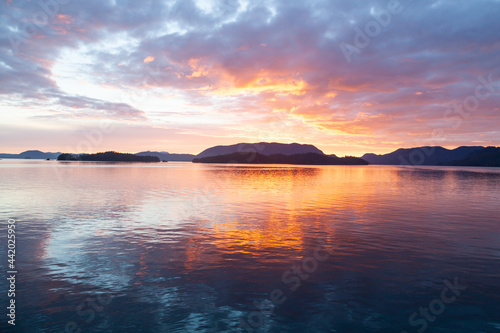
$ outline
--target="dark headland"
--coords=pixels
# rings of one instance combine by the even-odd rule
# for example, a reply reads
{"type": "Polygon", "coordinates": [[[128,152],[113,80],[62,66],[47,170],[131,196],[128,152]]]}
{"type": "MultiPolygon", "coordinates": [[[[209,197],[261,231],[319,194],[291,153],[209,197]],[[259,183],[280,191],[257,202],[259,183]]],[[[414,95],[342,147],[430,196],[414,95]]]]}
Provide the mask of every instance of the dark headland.
{"type": "Polygon", "coordinates": [[[197,155],[196,158],[202,158],[212,156],[218,156],[236,153],[253,152],[268,156],[277,154],[288,155],[311,153],[325,155],[322,151],[313,145],[309,144],[303,144],[293,143],[287,144],[272,142],[261,142],[257,143],[241,143],[225,146],[221,145],[208,148],[197,155]]]}
{"type": "Polygon", "coordinates": [[[355,157],[346,157],[340,158],[335,155],[326,155],[319,149],[313,145],[293,143],[287,144],[272,142],[260,142],[258,143],[241,143],[225,146],[217,146],[209,148],[200,153],[193,161],[195,163],[225,163],[248,164],[285,164],[308,165],[367,165],[369,163],[362,159],[355,157]]]}
{"type": "Polygon", "coordinates": [[[440,166],[468,166],[491,167],[500,167],[500,147],[462,146],[451,150],[438,146],[424,146],[413,148],[402,148],[390,153],[381,155],[371,154],[366,154],[361,157],[371,164],[390,165],[417,165],[440,166]]]}
{"type": "Polygon", "coordinates": [[[295,154],[291,155],[276,154],[267,156],[259,153],[244,152],[198,158],[193,159],[193,163],[224,163],[247,164],[281,164],[304,165],[368,165],[369,163],[362,159],[355,157],[342,157],[342,158],[314,153],[295,154]]]}

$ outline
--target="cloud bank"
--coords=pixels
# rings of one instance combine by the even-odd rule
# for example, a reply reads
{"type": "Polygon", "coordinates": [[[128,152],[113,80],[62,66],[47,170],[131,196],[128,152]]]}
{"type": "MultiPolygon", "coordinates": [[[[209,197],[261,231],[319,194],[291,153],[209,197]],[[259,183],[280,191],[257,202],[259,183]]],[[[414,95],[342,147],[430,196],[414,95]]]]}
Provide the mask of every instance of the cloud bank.
{"type": "Polygon", "coordinates": [[[207,0],[151,1],[95,1],[43,0],[39,3],[3,1],[0,5],[0,106],[5,119],[23,117],[31,124],[51,122],[81,128],[98,119],[111,120],[139,136],[143,129],[161,128],[171,134],[157,138],[162,145],[177,144],[176,150],[196,153],[210,144],[234,143],[235,137],[247,141],[266,140],[314,143],[329,153],[387,152],[396,147],[432,144],[455,146],[466,144],[499,145],[500,69],[500,0],[363,1],[280,1],[207,0]],[[189,144],[182,148],[182,140],[174,140],[175,133],[189,136],[189,144]]]}

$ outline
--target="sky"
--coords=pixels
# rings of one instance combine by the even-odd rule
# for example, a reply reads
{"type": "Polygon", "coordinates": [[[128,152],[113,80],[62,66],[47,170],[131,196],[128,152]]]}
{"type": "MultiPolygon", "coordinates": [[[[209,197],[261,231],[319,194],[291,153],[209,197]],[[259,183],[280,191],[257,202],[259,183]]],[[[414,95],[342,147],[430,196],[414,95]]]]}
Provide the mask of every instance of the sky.
{"type": "Polygon", "coordinates": [[[388,153],[398,148],[437,145],[452,148],[463,145],[500,146],[500,0],[265,0],[173,0],[169,1],[71,0],[52,0],[30,1],[0,0],[0,153],[17,153],[30,149],[55,152],[87,153],[110,150],[129,152],[149,150],[196,154],[211,146],[248,142],[309,143],[330,154],[359,156],[365,153],[388,153]]]}

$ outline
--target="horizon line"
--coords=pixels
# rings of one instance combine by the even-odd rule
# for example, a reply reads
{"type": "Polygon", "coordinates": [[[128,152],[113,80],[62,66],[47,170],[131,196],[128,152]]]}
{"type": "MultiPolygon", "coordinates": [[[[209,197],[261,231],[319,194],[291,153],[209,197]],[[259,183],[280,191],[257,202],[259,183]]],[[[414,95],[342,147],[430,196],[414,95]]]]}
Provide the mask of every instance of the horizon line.
{"type": "MultiPolygon", "coordinates": [[[[207,149],[220,146],[225,147],[240,144],[249,144],[249,145],[261,143],[271,143],[288,144],[292,144],[311,145],[322,151],[326,155],[338,155],[335,153],[328,153],[323,151],[317,147],[313,144],[307,143],[302,143],[294,142],[290,143],[272,142],[261,141],[259,142],[254,142],[250,143],[246,142],[241,142],[233,144],[227,145],[215,145],[207,148],[196,154],[184,152],[178,153],[152,150],[148,149],[140,150],[136,152],[122,151],[111,149],[107,149],[90,152],[85,152],[77,153],[60,151],[54,152],[49,151],[45,151],[38,149],[28,149],[18,153],[14,153],[0,152],[0,154],[7,154],[18,155],[27,151],[39,151],[43,153],[58,154],[56,153],[65,154],[73,154],[77,155],[86,154],[93,154],[112,151],[122,153],[135,154],[145,152],[159,153],[170,154],[183,154],[192,155],[196,156],[207,149]]],[[[399,147],[393,150],[383,153],[376,153],[366,152],[360,155],[350,154],[346,154],[343,156],[351,156],[360,157],[366,154],[384,155],[392,153],[400,149],[414,149],[426,147],[440,147],[449,150],[453,150],[462,147],[498,147],[500,146],[482,145],[465,145],[457,146],[454,148],[447,148],[450,146],[428,145],[423,146],[407,147],[399,147]]]]}

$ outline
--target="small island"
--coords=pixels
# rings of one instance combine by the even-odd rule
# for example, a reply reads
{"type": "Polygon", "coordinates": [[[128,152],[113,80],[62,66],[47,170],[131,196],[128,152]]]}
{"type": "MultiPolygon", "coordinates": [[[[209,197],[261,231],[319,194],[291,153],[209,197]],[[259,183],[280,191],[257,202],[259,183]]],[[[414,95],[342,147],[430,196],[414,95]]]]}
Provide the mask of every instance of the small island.
{"type": "Polygon", "coordinates": [[[224,163],[247,164],[283,164],[306,165],[368,165],[368,162],[360,158],[350,156],[342,157],[342,158],[314,153],[309,153],[289,155],[277,154],[267,156],[259,153],[245,152],[238,152],[229,154],[214,156],[203,157],[194,159],[192,163],[224,163]]]}
{"type": "Polygon", "coordinates": [[[101,152],[93,154],[72,154],[64,153],[58,156],[57,161],[87,161],[110,162],[160,162],[160,159],[156,156],[140,156],[128,153],[120,153],[112,151],[106,152],[101,152]]]}

